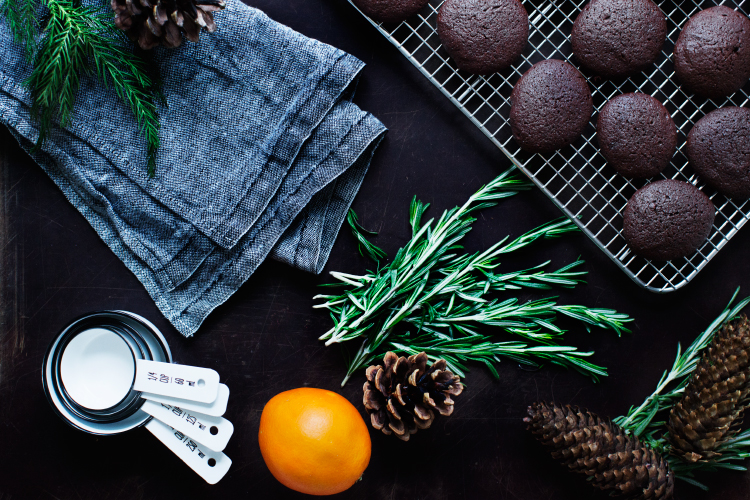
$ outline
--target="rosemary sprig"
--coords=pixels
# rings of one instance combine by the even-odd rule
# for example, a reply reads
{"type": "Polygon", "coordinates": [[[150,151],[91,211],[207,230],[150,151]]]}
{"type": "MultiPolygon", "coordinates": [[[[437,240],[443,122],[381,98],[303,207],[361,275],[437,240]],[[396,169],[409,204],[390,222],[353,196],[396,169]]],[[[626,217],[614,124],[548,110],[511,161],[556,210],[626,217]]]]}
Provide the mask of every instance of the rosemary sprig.
{"type": "Polygon", "coordinates": [[[491,364],[505,356],[536,367],[536,359],[569,367],[593,377],[606,376],[606,370],[581,359],[591,354],[572,347],[557,345],[556,340],[565,332],[554,323],[559,313],[592,326],[613,330],[619,334],[629,331],[624,325],[631,319],[614,311],[573,305],[559,305],[551,298],[521,303],[516,299],[500,300],[490,295],[497,292],[525,288],[547,290],[556,287],[571,288],[582,282],[585,273],[576,268],[584,262],[579,260],[552,272],[544,270],[548,262],[529,269],[506,273],[496,273],[502,255],[523,249],[541,239],[554,238],[578,230],[570,220],[562,219],[545,224],[511,241],[506,237],[485,251],[472,254],[461,254],[460,241],[471,228],[473,211],[493,205],[499,200],[529,187],[528,183],[513,178],[511,168],[481,189],[462,206],[445,212],[437,221],[420,222],[428,205],[414,198],[410,211],[412,238],[388,265],[362,276],[336,272],[330,273],[347,289],[339,295],[318,295],[324,302],[313,307],[329,309],[334,326],[320,337],[328,345],[362,338],[362,345],[349,363],[344,383],[355,372],[373,361],[388,343],[401,352],[409,352],[415,346],[433,356],[443,352],[450,356],[454,367],[459,369],[461,361],[471,360],[491,364]],[[479,328],[488,326],[524,338],[524,342],[496,342],[479,333],[479,328]],[[417,332],[413,337],[401,327],[413,326],[417,332]]]}
{"type": "Polygon", "coordinates": [[[595,353],[578,351],[575,347],[552,345],[531,346],[525,343],[513,341],[503,342],[493,342],[489,336],[478,335],[461,338],[436,341],[432,336],[426,335],[410,340],[407,334],[403,339],[412,341],[408,344],[400,342],[390,342],[395,352],[412,355],[425,351],[433,362],[439,358],[445,359],[449,368],[458,376],[465,377],[466,368],[463,362],[470,361],[483,363],[496,379],[500,377],[493,363],[500,363],[500,357],[507,358],[536,369],[540,366],[536,359],[566,367],[570,367],[585,375],[607,376],[606,368],[590,363],[582,358],[589,357],[595,353]]]}
{"type": "MultiPolygon", "coordinates": [[[[495,201],[531,187],[530,183],[510,176],[513,169],[509,169],[473,195],[463,206],[444,212],[433,229],[432,219],[420,227],[422,214],[426,206],[415,198],[412,204],[411,224],[414,235],[405,248],[399,250],[391,264],[382,269],[356,297],[350,291],[345,294],[350,300],[348,304],[341,308],[340,319],[336,320],[333,328],[320,337],[328,345],[358,337],[363,334],[371,317],[381,312],[389,305],[407,295],[413,295],[413,300],[407,300],[400,312],[401,316],[409,310],[425,286],[431,270],[439,261],[454,257],[446,252],[459,249],[456,245],[470,229],[470,224],[476,220],[470,216],[474,211],[496,205],[495,201]]],[[[384,324],[386,329],[400,321],[397,313],[384,324]]],[[[315,307],[329,307],[327,302],[315,307]]]]}
{"type": "Polygon", "coordinates": [[[132,52],[132,44],[114,25],[112,12],[108,9],[82,6],[73,0],[41,0],[41,5],[47,10],[46,21],[41,39],[37,41],[37,23],[35,15],[40,4],[38,0],[4,0],[0,10],[14,35],[15,40],[25,44],[28,57],[34,61],[31,75],[25,83],[32,93],[32,115],[39,121],[39,137],[35,148],[40,148],[49,135],[55,117],[63,127],[68,123],[75,104],[81,77],[94,73],[103,85],[112,86],[116,94],[129,105],[146,140],[148,149],[148,171],[151,176],[155,173],[157,151],[160,146],[158,113],[154,100],[158,91],[142,59],[132,52]]]}
{"type": "Polygon", "coordinates": [[[347,221],[352,231],[352,233],[358,241],[358,249],[361,255],[368,257],[374,261],[378,262],[388,256],[385,251],[373,244],[362,234],[365,233],[372,235],[377,235],[377,233],[372,231],[367,230],[359,224],[357,216],[353,209],[350,208],[347,214],[347,221]]]}

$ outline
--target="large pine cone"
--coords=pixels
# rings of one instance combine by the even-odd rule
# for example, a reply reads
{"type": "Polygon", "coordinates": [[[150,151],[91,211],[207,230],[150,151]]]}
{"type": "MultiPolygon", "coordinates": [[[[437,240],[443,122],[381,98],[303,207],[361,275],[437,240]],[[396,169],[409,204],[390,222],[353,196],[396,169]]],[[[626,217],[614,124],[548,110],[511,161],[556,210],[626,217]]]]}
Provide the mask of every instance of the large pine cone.
{"type": "Polygon", "coordinates": [[[672,453],[690,463],[709,460],[721,455],[715,451],[720,445],[737,432],[750,391],[750,358],[748,354],[750,347],[750,322],[744,314],[740,319],[727,324],[716,334],[710,345],[706,347],[685,391],[682,399],[671,409],[668,423],[669,437],[672,444],[672,453]]]}
{"type": "Polygon", "coordinates": [[[454,408],[454,402],[450,396],[458,396],[464,390],[460,378],[447,370],[445,360],[439,359],[428,368],[428,357],[424,352],[407,358],[398,356],[392,352],[387,352],[383,360],[384,366],[376,365],[368,367],[366,371],[367,381],[364,385],[363,403],[370,416],[373,427],[388,435],[393,434],[406,442],[417,430],[429,428],[435,417],[434,410],[445,416],[451,415],[454,408]]]}
{"type": "Polygon", "coordinates": [[[529,430],[550,450],[553,458],[561,462],[571,470],[589,476],[592,485],[617,497],[633,499],[673,499],[674,478],[667,461],[657,452],[641,443],[637,438],[626,435],[618,426],[602,419],[594,414],[568,405],[563,408],[554,404],[534,403],[528,409],[528,417],[524,418],[529,430]]]}
{"type": "Polygon", "coordinates": [[[191,42],[199,42],[200,30],[204,28],[211,33],[216,31],[216,24],[212,13],[225,8],[225,0],[111,0],[111,6],[115,14],[115,24],[143,49],[147,50],[155,47],[160,44],[169,48],[178,47],[182,42],[182,32],[191,42]]]}

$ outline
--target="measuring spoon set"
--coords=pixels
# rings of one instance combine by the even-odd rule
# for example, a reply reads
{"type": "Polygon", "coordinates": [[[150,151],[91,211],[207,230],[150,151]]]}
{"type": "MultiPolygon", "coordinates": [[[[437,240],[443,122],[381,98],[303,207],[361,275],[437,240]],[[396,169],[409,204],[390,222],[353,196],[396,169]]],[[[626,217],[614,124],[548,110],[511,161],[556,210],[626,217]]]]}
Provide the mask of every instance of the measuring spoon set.
{"type": "Polygon", "coordinates": [[[226,410],[229,393],[228,387],[220,382],[218,373],[210,369],[174,364],[171,352],[161,332],[150,322],[138,315],[124,311],[104,311],[87,315],[74,321],[53,340],[45,356],[42,373],[44,391],[53,409],[66,423],[84,432],[99,435],[113,435],[143,426],[210,484],[215,484],[226,474],[232,462],[223,452],[234,430],[233,425],[222,416],[226,410]]]}

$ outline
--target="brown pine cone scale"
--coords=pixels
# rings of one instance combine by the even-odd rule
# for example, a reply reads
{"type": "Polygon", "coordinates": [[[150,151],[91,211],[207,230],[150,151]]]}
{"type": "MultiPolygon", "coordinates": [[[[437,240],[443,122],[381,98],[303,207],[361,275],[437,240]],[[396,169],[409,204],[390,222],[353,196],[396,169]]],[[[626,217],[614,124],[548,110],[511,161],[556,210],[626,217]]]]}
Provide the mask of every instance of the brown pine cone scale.
{"type": "Polygon", "coordinates": [[[402,440],[407,441],[417,430],[429,428],[435,417],[435,412],[445,416],[450,416],[454,408],[453,397],[460,395],[463,390],[460,378],[447,369],[445,360],[440,359],[428,367],[428,355],[422,353],[408,357],[400,357],[389,351],[385,356],[382,365],[374,365],[367,368],[366,373],[367,380],[363,387],[363,402],[367,411],[370,415],[372,426],[387,435],[394,434],[402,440]]]}
{"type": "Polygon", "coordinates": [[[160,45],[170,48],[181,46],[183,33],[188,40],[198,43],[201,30],[205,28],[209,33],[215,32],[217,27],[212,13],[225,8],[225,0],[111,0],[111,6],[115,14],[115,24],[143,49],[147,50],[160,45]]]}
{"type": "Polygon", "coordinates": [[[744,314],[740,319],[728,323],[717,333],[709,346],[705,348],[681,400],[671,410],[667,426],[673,454],[690,463],[706,461],[719,457],[718,447],[737,433],[750,392],[750,322],[744,314]]]}
{"type": "Polygon", "coordinates": [[[674,490],[674,477],[666,460],[656,451],[641,443],[636,437],[628,436],[618,426],[587,411],[568,405],[564,407],[541,402],[532,404],[528,409],[528,417],[524,418],[528,428],[544,446],[550,450],[553,458],[568,467],[571,471],[587,475],[592,485],[601,490],[609,492],[612,496],[621,498],[651,500],[672,499],[674,490]]]}

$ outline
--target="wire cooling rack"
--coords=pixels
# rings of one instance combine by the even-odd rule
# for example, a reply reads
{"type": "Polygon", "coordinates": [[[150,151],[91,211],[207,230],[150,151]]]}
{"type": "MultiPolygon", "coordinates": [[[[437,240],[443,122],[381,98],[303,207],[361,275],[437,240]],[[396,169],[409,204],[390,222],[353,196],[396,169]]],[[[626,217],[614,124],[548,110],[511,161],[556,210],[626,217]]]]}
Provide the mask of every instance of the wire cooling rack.
{"type": "MultiPolygon", "coordinates": [[[[749,105],[750,83],[728,99],[720,101],[697,98],[681,89],[675,79],[671,58],[673,47],[685,22],[696,12],[715,4],[711,2],[700,4],[691,0],[657,2],[667,18],[667,40],[663,52],[651,69],[625,81],[612,82],[585,74],[591,87],[596,112],[580,139],[572,145],[549,155],[530,154],[521,150],[513,139],[508,122],[511,92],[515,83],[532,64],[548,58],[564,59],[579,67],[573,59],[569,36],[575,19],[587,0],[522,0],[530,19],[529,43],[520,59],[504,71],[487,76],[474,75],[458,70],[441,44],[436,27],[437,12],[444,0],[431,0],[420,14],[399,25],[370,22],[491,140],[638,285],[655,292],[670,292],[688,284],[750,218],[750,201],[740,202],[728,199],[706,186],[688,166],[684,141],[693,124],[707,113],[719,107],[749,105]],[[625,179],[606,164],[595,140],[595,117],[608,100],[619,94],[638,91],[652,95],[666,106],[677,126],[679,148],[670,165],[659,177],[687,181],[697,186],[711,198],[717,210],[714,226],[706,242],[691,256],[666,262],[651,262],[632,253],[621,233],[623,212],[629,197],[649,181],[625,179]]],[[[746,0],[720,3],[748,15],[746,0]]]]}

